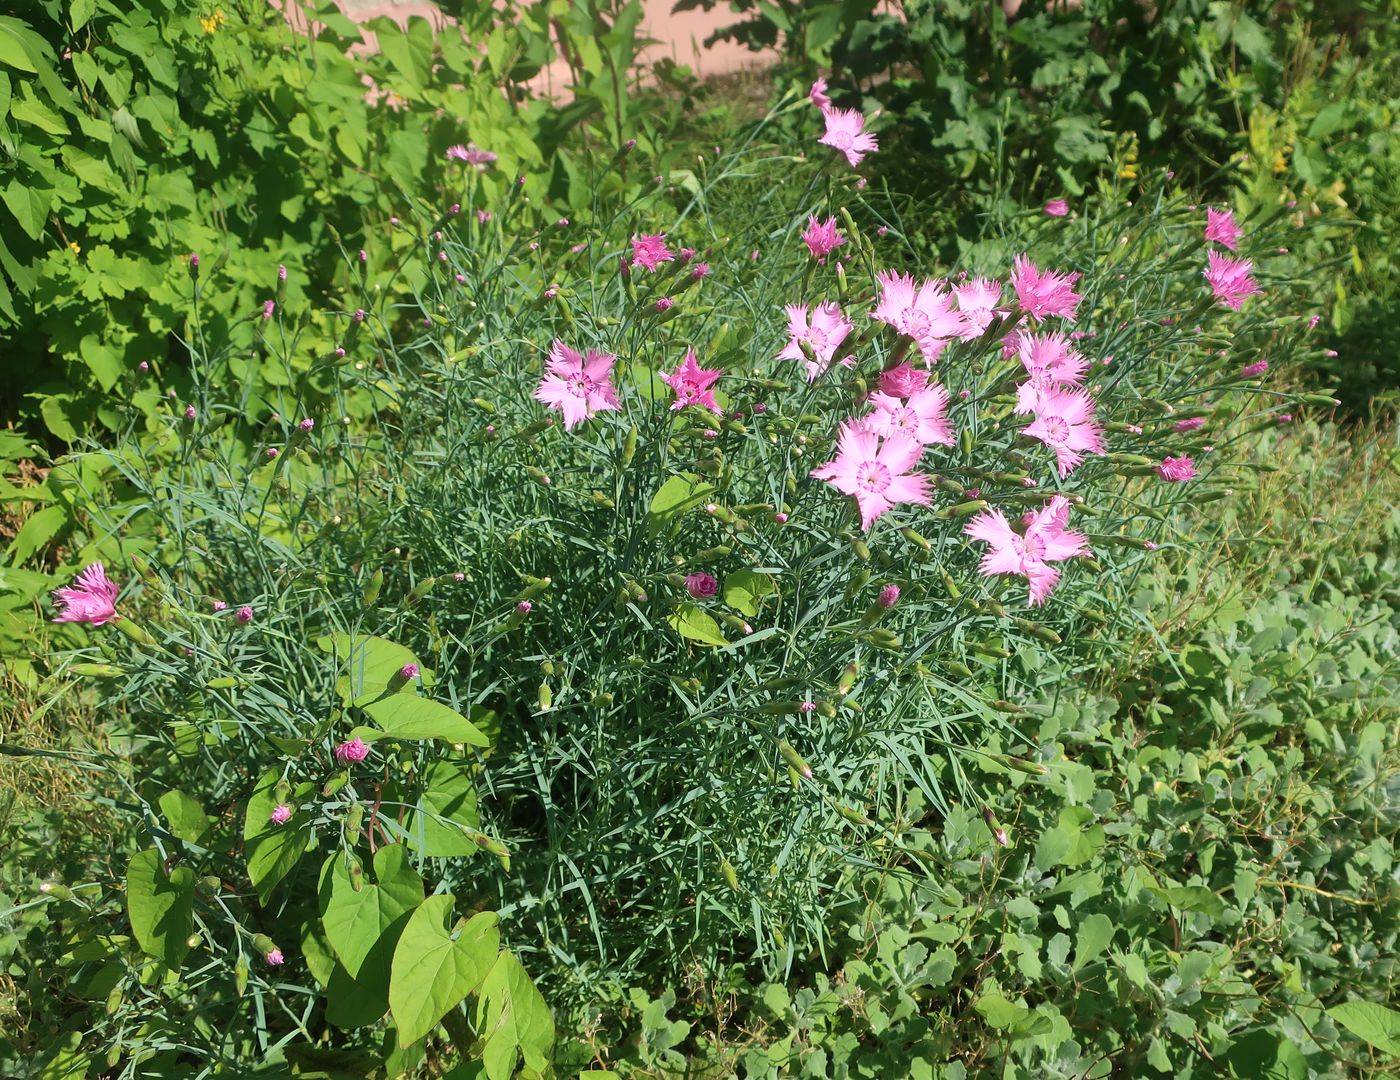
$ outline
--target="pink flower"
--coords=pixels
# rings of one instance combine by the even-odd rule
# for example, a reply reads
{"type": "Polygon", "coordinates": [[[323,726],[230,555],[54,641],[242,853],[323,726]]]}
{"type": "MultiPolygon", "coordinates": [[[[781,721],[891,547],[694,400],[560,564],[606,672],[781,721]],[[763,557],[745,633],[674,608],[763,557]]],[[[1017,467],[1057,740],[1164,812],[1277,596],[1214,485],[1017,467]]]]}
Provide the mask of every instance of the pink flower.
{"type": "Polygon", "coordinates": [[[713,575],[703,572],[698,572],[688,575],[685,579],[685,584],[687,591],[692,598],[702,599],[714,596],[718,590],[718,581],[713,575]]]}
{"type": "Polygon", "coordinates": [[[197,417],[197,409],[192,405],[188,405],[184,411],[184,418],[188,421],[193,422],[197,417]]]}
{"type": "Polygon", "coordinates": [[[963,322],[963,327],[959,336],[966,340],[973,340],[981,336],[994,318],[1007,316],[1007,311],[997,309],[1002,290],[1001,283],[987,278],[976,277],[964,283],[954,286],[953,290],[963,322]]]}
{"type": "Polygon", "coordinates": [[[668,297],[661,297],[655,303],[654,308],[657,313],[664,313],[669,310],[674,306],[674,301],[668,297]]]}
{"type": "Polygon", "coordinates": [[[516,610],[521,614],[528,614],[533,608],[532,602],[528,600],[521,600],[516,605],[516,610]]]}
{"type": "Polygon", "coordinates": [[[1070,210],[1067,203],[1064,199],[1059,198],[1050,200],[1044,204],[1043,211],[1047,216],[1056,217],[1063,217],[1067,215],[1070,210]]]}
{"type": "Polygon", "coordinates": [[[1308,329],[1314,329],[1320,321],[1321,315],[1313,314],[1308,321],[1308,329]]]}
{"type": "Polygon", "coordinates": [[[1263,374],[1268,370],[1269,364],[1267,360],[1262,359],[1248,365],[1241,369],[1241,375],[1247,378],[1253,378],[1263,374]]]}
{"type": "Polygon", "coordinates": [[[1082,297],[1071,289],[1080,276],[1078,273],[1062,274],[1052,271],[1041,271],[1024,255],[1015,257],[1011,281],[1021,308],[1038,321],[1050,315],[1060,315],[1073,323],[1075,316],[1075,310],[1082,297]]]}
{"type": "Polygon", "coordinates": [[[1055,451],[1060,477],[1066,476],[1083,460],[1083,452],[1102,454],[1104,450],[1101,428],[1093,421],[1094,404],[1088,393],[1080,389],[1055,389],[1040,392],[1034,404],[1035,419],[1023,429],[1023,434],[1040,440],[1055,451]]]}
{"type": "Polygon", "coordinates": [[[219,612],[224,610],[228,607],[225,601],[216,599],[212,601],[212,610],[215,612],[219,612]]]}
{"type": "Polygon", "coordinates": [[[291,807],[285,804],[279,804],[270,812],[269,819],[274,825],[282,825],[291,819],[293,812],[291,807]]]}
{"type": "Polygon", "coordinates": [[[821,223],[815,215],[809,215],[809,225],[802,237],[812,255],[820,263],[824,264],[827,256],[836,248],[846,243],[846,238],[836,230],[836,218],[832,216],[828,217],[825,223],[821,223]]]}
{"type": "Polygon", "coordinates": [[[697,405],[719,414],[720,410],[711,388],[722,374],[721,369],[705,369],[699,366],[694,349],[689,347],[682,363],[673,374],[662,374],[661,378],[675,391],[676,398],[671,407],[672,412],[688,405],[697,405]]]}
{"type": "Polygon", "coordinates": [[[369,745],[359,738],[355,738],[341,743],[335,747],[334,756],[341,765],[362,762],[367,758],[370,751],[369,745]]]}
{"type": "Polygon", "coordinates": [[[493,152],[477,148],[474,144],[466,146],[457,144],[448,148],[444,155],[450,160],[459,160],[478,167],[482,168],[497,161],[497,155],[493,152]]]}
{"type": "Polygon", "coordinates": [[[476,212],[476,218],[478,223],[483,225],[487,223],[492,219],[492,215],[490,211],[483,209],[478,209],[476,212]]]}
{"type": "Polygon", "coordinates": [[[701,280],[709,274],[710,270],[709,264],[701,262],[696,264],[691,272],[691,278],[697,281],[701,280]]]}
{"type": "Polygon", "coordinates": [[[805,360],[809,382],[814,380],[828,369],[839,347],[854,327],[835,302],[827,301],[816,306],[809,319],[808,308],[804,305],[786,305],[785,310],[788,316],[790,341],[778,355],[780,359],[805,360]],[[804,342],[809,347],[813,358],[809,358],[801,349],[804,342]]]}
{"type": "Polygon", "coordinates": [[[992,549],[983,556],[979,570],[982,575],[1013,574],[1024,576],[1028,580],[1030,606],[1037,606],[1045,601],[1060,576],[1060,570],[1049,563],[1065,560],[1090,551],[1082,534],[1066,529],[1069,513],[1069,502],[1064,496],[1056,495],[1039,511],[1030,512],[1023,517],[1020,533],[1012,527],[1000,510],[984,511],[972,519],[964,529],[964,535],[986,542],[992,549]]]}
{"type": "Polygon", "coordinates": [[[879,150],[876,135],[864,131],[864,117],[858,110],[832,109],[823,110],[826,129],[825,134],[818,139],[819,143],[833,147],[844,154],[852,167],[858,166],[865,154],[879,150]]]}
{"type": "Polygon", "coordinates": [[[398,678],[405,681],[413,680],[419,677],[420,671],[419,667],[415,662],[410,662],[403,665],[398,672],[398,678]]]}
{"type": "Polygon", "coordinates": [[[875,275],[881,289],[880,299],[871,317],[885,323],[916,342],[927,364],[935,363],[948,339],[958,335],[963,327],[962,317],[953,309],[953,296],[937,281],[915,281],[912,277],[888,271],[875,275]]]}
{"type": "Polygon", "coordinates": [[[1208,267],[1204,274],[1207,278],[1214,294],[1227,307],[1239,310],[1247,297],[1262,292],[1250,276],[1252,261],[1247,259],[1235,260],[1211,250],[1208,254],[1208,267]]]}
{"type": "Polygon", "coordinates": [[[1238,250],[1238,243],[1243,231],[1234,220],[1232,211],[1207,208],[1207,223],[1205,231],[1205,240],[1223,245],[1232,251],[1238,250]]]}
{"type": "Polygon", "coordinates": [[[1044,391],[1080,383],[1089,367],[1089,362],[1070,346],[1064,335],[1059,333],[1037,334],[1024,332],[1017,335],[1017,352],[1029,379],[1018,387],[1016,413],[1029,413],[1035,411],[1038,397],[1044,391]]]}
{"type": "Polygon", "coordinates": [[[1193,460],[1188,456],[1184,455],[1180,457],[1166,457],[1157,467],[1157,473],[1164,480],[1170,482],[1185,482],[1193,478],[1196,474],[1196,470],[1193,460]]]}
{"type": "Polygon", "coordinates": [[[276,305],[274,300],[269,299],[264,302],[262,316],[264,320],[270,319],[274,313],[276,305]]]}
{"type": "Polygon", "coordinates": [[[819,77],[812,84],[809,91],[809,99],[812,104],[824,112],[831,108],[832,102],[826,92],[828,88],[827,80],[823,77],[819,77]]]}
{"type": "Polygon", "coordinates": [[[935,383],[912,393],[905,401],[878,391],[871,394],[869,400],[875,409],[861,421],[869,429],[884,438],[902,432],[922,445],[937,444],[952,446],[956,443],[951,427],[945,416],[948,394],[943,386],[935,383]]]}
{"type": "Polygon", "coordinates": [[[252,621],[254,617],[254,611],[252,607],[248,605],[243,605],[235,612],[235,619],[239,624],[246,625],[252,621]]]}
{"type": "Polygon", "coordinates": [[[63,605],[63,611],[51,621],[57,622],[82,622],[100,626],[120,618],[115,609],[115,602],[120,588],[106,576],[104,563],[96,562],[87,567],[77,575],[74,584],[54,590],[53,596],[55,603],[63,605]]]}
{"type": "Polygon", "coordinates": [[[282,965],[285,961],[285,956],[280,948],[274,947],[265,954],[265,962],[270,966],[276,967],[282,965]]]}
{"type": "Polygon", "coordinates": [[[1180,432],[1187,432],[1196,429],[1205,423],[1205,417],[1195,417],[1177,421],[1173,426],[1175,431],[1180,432]]]}
{"type": "Polygon", "coordinates": [[[662,263],[674,261],[675,255],[665,244],[665,233],[659,234],[632,235],[633,252],[630,265],[634,267],[641,266],[650,271],[655,271],[662,263]]]}
{"type": "Polygon", "coordinates": [[[611,381],[611,370],[616,358],[609,354],[590,349],[586,358],[557,339],[552,344],[546,372],[534,393],[535,399],[563,413],[566,432],[600,411],[619,409],[619,402],[611,381]]]}
{"type": "Polygon", "coordinates": [[[855,497],[861,514],[863,528],[868,530],[877,518],[898,503],[929,504],[926,476],[908,473],[921,457],[923,448],[916,440],[900,432],[883,439],[857,421],[849,420],[842,424],[837,441],[837,457],[811,471],[812,477],[830,482],[841,493],[855,497]]]}
{"type": "Polygon", "coordinates": [[[269,459],[274,459],[278,457],[280,452],[277,447],[269,447],[266,451],[266,457],[269,459]]]}
{"type": "Polygon", "coordinates": [[[901,596],[901,591],[897,584],[889,583],[881,591],[878,598],[878,603],[882,608],[889,609],[895,606],[901,596]]]}
{"type": "Polygon", "coordinates": [[[928,371],[917,369],[906,361],[881,372],[877,385],[881,392],[892,397],[907,398],[927,385],[929,377],[928,371]]]}

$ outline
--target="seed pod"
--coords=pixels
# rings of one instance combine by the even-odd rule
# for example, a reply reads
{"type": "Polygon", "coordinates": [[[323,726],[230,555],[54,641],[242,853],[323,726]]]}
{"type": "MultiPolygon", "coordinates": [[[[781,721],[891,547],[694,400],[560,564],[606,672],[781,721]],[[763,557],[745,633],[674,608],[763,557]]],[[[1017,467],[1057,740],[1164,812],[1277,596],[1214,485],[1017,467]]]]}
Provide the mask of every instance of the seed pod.
{"type": "Polygon", "coordinates": [[[611,693],[601,692],[594,694],[590,700],[590,704],[594,707],[599,708],[610,708],[614,703],[614,697],[611,693]]]}
{"type": "Polygon", "coordinates": [[[993,759],[1007,768],[1030,775],[1045,775],[1049,770],[1043,765],[1007,755],[992,755],[993,759]]]}
{"type": "Polygon", "coordinates": [[[1020,618],[1015,618],[1012,623],[1019,628],[1035,637],[1053,644],[1062,644],[1062,638],[1058,633],[1049,627],[1020,618]]]}
{"type": "Polygon", "coordinates": [[[1023,707],[1015,703],[1001,699],[995,699],[988,702],[989,706],[996,711],[1011,714],[1016,714],[1024,712],[1023,707]]]}
{"type": "Polygon", "coordinates": [[[974,673],[970,668],[958,661],[949,660],[944,662],[944,667],[952,674],[960,678],[967,679],[972,678],[974,673]]]}
{"type": "Polygon", "coordinates": [[[595,489],[590,493],[590,497],[593,503],[600,508],[605,509],[610,509],[615,508],[615,501],[606,495],[601,491],[595,489]]]}
{"type": "Polygon", "coordinates": [[[364,606],[369,607],[374,605],[378,598],[382,589],[384,578],[382,569],[375,571],[365,589],[362,597],[364,606]]]}
{"type": "Polygon", "coordinates": [[[863,567],[855,572],[845,591],[845,597],[848,601],[853,598],[864,589],[871,577],[871,571],[867,568],[863,567]]]}
{"type": "Polygon", "coordinates": [[[955,601],[961,599],[963,594],[953,579],[947,572],[942,573],[942,583],[949,596],[955,601]]]}
{"type": "Polygon", "coordinates": [[[1006,609],[998,601],[988,598],[985,603],[989,611],[997,618],[1006,618],[1008,613],[1006,609]]]}
{"type": "Polygon", "coordinates": [[[974,651],[980,654],[1004,659],[1012,657],[1011,651],[1000,646],[987,642],[976,643],[972,646],[974,651]]]}
{"type": "Polygon", "coordinates": [[[527,575],[521,575],[527,584],[525,588],[516,595],[515,602],[533,599],[552,585],[552,577],[537,578],[527,575]]]}
{"type": "Polygon", "coordinates": [[[1332,392],[1323,392],[1321,393],[1309,393],[1301,395],[1300,399],[1303,404],[1310,405],[1316,405],[1330,408],[1340,406],[1342,401],[1332,396],[1332,392]]]}
{"type": "Polygon", "coordinates": [[[472,404],[481,411],[494,415],[498,412],[494,404],[487,400],[479,397],[472,398],[472,404]]]}
{"type": "Polygon", "coordinates": [[[120,984],[112,988],[107,998],[105,1006],[106,1015],[114,1015],[120,1008],[123,1002],[123,989],[120,984]]]}
{"type": "MultiPolygon", "coordinates": [[[[235,985],[237,996],[242,997],[246,991],[249,969],[245,958],[240,957],[235,967],[235,985]]],[[[121,1048],[118,1046],[113,1049],[121,1048]]]]}
{"type": "Polygon", "coordinates": [[[638,428],[635,424],[630,427],[624,440],[621,461],[624,467],[631,463],[635,455],[638,442],[638,428]]]}
{"type": "Polygon", "coordinates": [[[517,432],[517,436],[528,441],[533,439],[533,437],[552,427],[554,422],[551,417],[531,423],[517,432]]]}
{"type": "Polygon", "coordinates": [[[899,651],[902,647],[902,642],[899,636],[893,632],[882,628],[872,630],[863,635],[863,639],[873,646],[879,648],[892,651],[899,651]]]}
{"type": "Polygon", "coordinates": [[[345,819],[343,834],[347,842],[353,843],[359,832],[363,819],[364,809],[362,804],[355,803],[350,806],[345,819]]]}
{"type": "Polygon", "coordinates": [[[1111,453],[1106,455],[1106,459],[1110,464],[1136,466],[1153,464],[1151,459],[1142,455],[1127,453],[1111,453]]]}
{"type": "Polygon", "coordinates": [[[334,796],[348,784],[349,780],[349,775],[348,771],[343,771],[332,776],[323,787],[322,792],[322,798],[330,798],[334,796]]]}
{"type": "Polygon", "coordinates": [[[410,602],[416,602],[421,600],[429,594],[435,585],[437,580],[435,577],[427,577],[421,581],[413,588],[409,594],[409,598],[410,602]]]}
{"type": "Polygon", "coordinates": [[[550,486],[552,482],[551,478],[542,470],[534,466],[526,466],[525,471],[527,476],[542,486],[550,486]]]}
{"type": "Polygon", "coordinates": [[[737,874],[734,867],[726,857],[721,862],[721,870],[726,882],[731,889],[736,892],[740,892],[740,886],[737,874]]]}
{"type": "Polygon", "coordinates": [[[778,746],[779,752],[790,767],[794,769],[804,778],[810,780],[813,776],[813,772],[810,766],[786,740],[778,740],[778,746]]]}
{"type": "Polygon", "coordinates": [[[970,456],[973,448],[973,438],[971,428],[964,427],[961,432],[959,439],[960,449],[964,456],[970,456]]]}
{"type": "Polygon", "coordinates": [[[537,699],[540,712],[547,712],[551,710],[552,706],[552,690],[547,682],[543,682],[538,686],[537,699]]]}
{"type": "Polygon", "coordinates": [[[851,541],[852,550],[861,561],[866,562],[870,561],[870,549],[864,540],[858,537],[851,541]]]}
{"type": "Polygon", "coordinates": [[[274,787],[274,796],[276,803],[281,804],[287,803],[291,797],[291,786],[285,778],[278,780],[274,787]]]}
{"type": "Polygon", "coordinates": [[[350,865],[348,871],[352,889],[356,894],[364,890],[364,872],[363,867],[358,858],[352,856],[350,865]]]}
{"type": "MultiPolygon", "coordinates": [[[[98,663],[78,663],[70,666],[69,671],[78,676],[91,677],[116,677],[126,674],[125,669],[115,665],[98,663]]],[[[236,679],[230,683],[236,685],[236,679]]]]}
{"type": "Polygon", "coordinates": [[[946,519],[954,519],[970,515],[987,509],[989,504],[984,500],[978,499],[957,504],[942,511],[941,516],[946,519]]]}
{"type": "Polygon", "coordinates": [[[862,813],[839,802],[834,804],[837,811],[842,817],[853,823],[865,826],[873,825],[873,821],[869,817],[862,813]]]}
{"type": "Polygon", "coordinates": [[[845,666],[838,680],[836,688],[837,694],[844,697],[850,693],[858,677],[859,671],[859,663],[853,660],[845,666]]]}

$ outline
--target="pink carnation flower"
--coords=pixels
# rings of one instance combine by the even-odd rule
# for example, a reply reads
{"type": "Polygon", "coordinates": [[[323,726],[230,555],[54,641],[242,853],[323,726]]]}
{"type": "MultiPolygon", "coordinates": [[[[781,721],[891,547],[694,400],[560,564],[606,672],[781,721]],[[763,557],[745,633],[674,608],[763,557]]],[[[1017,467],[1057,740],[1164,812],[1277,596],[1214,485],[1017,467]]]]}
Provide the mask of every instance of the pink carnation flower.
{"type": "Polygon", "coordinates": [[[63,610],[51,621],[58,622],[82,622],[100,626],[120,618],[115,609],[115,602],[120,588],[106,576],[104,563],[96,562],[87,567],[77,575],[74,584],[54,590],[53,596],[55,603],[63,605],[63,610]]]}
{"type": "Polygon", "coordinates": [[[630,265],[634,267],[640,266],[650,271],[655,271],[662,263],[674,261],[675,255],[665,243],[665,234],[632,234],[633,253],[630,265]]]}
{"type": "Polygon", "coordinates": [[[1176,422],[1173,426],[1175,431],[1180,432],[1187,432],[1200,427],[1205,423],[1205,417],[1195,417],[1181,420],[1176,422]]]}
{"type": "Polygon", "coordinates": [[[1268,370],[1269,364],[1267,360],[1261,359],[1242,368],[1241,375],[1248,378],[1253,378],[1263,374],[1268,370]]]}
{"type": "Polygon", "coordinates": [[[1231,210],[1218,210],[1208,207],[1205,234],[1206,241],[1218,243],[1233,251],[1238,250],[1238,243],[1243,230],[1236,224],[1231,210]]]}
{"type": "Polygon", "coordinates": [[[953,308],[953,296],[937,281],[915,281],[912,277],[887,270],[876,275],[881,291],[880,299],[871,317],[885,323],[916,342],[927,364],[935,363],[948,339],[959,335],[963,328],[963,319],[953,308]]]}
{"type": "Polygon", "coordinates": [[[838,437],[836,458],[811,471],[812,477],[827,481],[839,491],[856,499],[864,529],[868,530],[877,518],[898,503],[929,504],[926,476],[908,473],[921,457],[923,448],[916,440],[900,432],[883,439],[857,421],[849,420],[842,424],[838,437]]]}
{"type": "Polygon", "coordinates": [[[1069,502],[1064,496],[1056,495],[1040,510],[1024,515],[1020,533],[1012,527],[1000,510],[983,511],[971,520],[964,529],[965,535],[988,543],[992,549],[983,556],[979,571],[983,575],[1013,574],[1023,576],[1028,580],[1030,606],[1038,606],[1048,597],[1060,575],[1059,569],[1049,564],[1089,552],[1088,544],[1081,534],[1067,529],[1069,502]]]}
{"type": "Polygon", "coordinates": [[[812,309],[809,322],[809,311],[805,305],[786,305],[785,310],[788,316],[790,341],[778,355],[780,359],[803,360],[806,364],[809,382],[813,381],[829,368],[840,346],[853,329],[853,325],[845,316],[836,302],[826,301],[812,309]],[[802,349],[803,342],[809,345],[813,358],[809,359],[802,349]]]}
{"type": "Polygon", "coordinates": [[[901,594],[901,590],[897,584],[891,583],[884,586],[878,597],[878,603],[882,608],[889,609],[895,606],[899,599],[901,594]]]}
{"type": "Polygon", "coordinates": [[[534,393],[535,399],[563,413],[566,432],[600,411],[619,409],[619,402],[611,380],[611,370],[616,358],[609,354],[590,349],[586,358],[557,339],[552,344],[546,373],[534,393]]]}
{"type": "Polygon", "coordinates": [[[810,215],[808,229],[801,235],[812,255],[820,263],[824,264],[828,255],[836,248],[846,243],[846,238],[836,230],[836,217],[831,216],[822,224],[815,215],[810,215]]]}
{"type": "Polygon", "coordinates": [[[1208,267],[1204,274],[1207,278],[1214,294],[1226,306],[1239,311],[1248,296],[1262,292],[1250,276],[1253,261],[1246,259],[1232,259],[1211,250],[1208,254],[1208,267]]]}
{"type": "Polygon", "coordinates": [[[964,324],[959,336],[966,340],[974,340],[982,335],[994,318],[1006,316],[1009,312],[997,308],[1003,287],[997,281],[981,277],[975,277],[952,288],[964,324]]]}
{"type": "Polygon", "coordinates": [[[293,814],[292,808],[285,804],[279,804],[270,812],[269,819],[274,825],[282,825],[289,821],[293,814]]]}
{"type": "Polygon", "coordinates": [[[879,150],[876,136],[863,130],[865,119],[859,111],[828,108],[823,111],[826,128],[825,134],[818,139],[819,143],[833,147],[844,154],[852,167],[858,166],[865,154],[879,150]]]}
{"type": "Polygon", "coordinates": [[[1055,451],[1060,477],[1066,477],[1082,460],[1085,452],[1100,454],[1104,452],[1101,429],[1094,421],[1094,404],[1088,393],[1080,389],[1056,389],[1041,392],[1034,403],[1035,419],[1023,429],[1023,434],[1040,440],[1055,451]]]}
{"type": "Polygon", "coordinates": [[[370,746],[358,737],[338,744],[335,748],[334,754],[337,761],[342,764],[348,764],[362,762],[367,758],[370,751],[370,746]]]}
{"type": "Polygon", "coordinates": [[[1196,475],[1196,470],[1193,460],[1188,456],[1184,455],[1180,457],[1166,457],[1157,467],[1157,473],[1165,481],[1178,483],[1188,481],[1196,475]]]}
{"type": "Polygon", "coordinates": [[[862,420],[868,429],[883,437],[903,433],[923,445],[936,444],[952,446],[957,443],[945,414],[948,398],[947,390],[941,384],[933,384],[912,393],[906,402],[877,390],[869,398],[874,410],[862,420]]]}
{"type": "Polygon", "coordinates": [[[477,148],[474,144],[466,146],[457,144],[448,148],[445,156],[450,160],[458,160],[482,168],[497,161],[497,155],[493,152],[477,148]]]}
{"type": "Polygon", "coordinates": [[[1016,413],[1030,413],[1035,411],[1038,397],[1046,391],[1080,383],[1089,367],[1089,361],[1071,347],[1063,334],[1057,333],[1038,334],[1026,332],[1016,335],[1017,352],[1029,379],[1018,387],[1016,413]]]}
{"type": "Polygon", "coordinates": [[[832,107],[832,101],[826,92],[828,88],[827,80],[823,77],[819,77],[813,83],[809,91],[809,101],[824,112],[832,107]]]}
{"type": "Polygon", "coordinates": [[[894,398],[907,398],[927,385],[929,378],[928,371],[915,368],[907,361],[882,371],[878,379],[878,387],[881,392],[894,398]]]}
{"type": "Polygon", "coordinates": [[[688,348],[684,360],[674,373],[660,376],[675,392],[676,397],[671,406],[672,411],[681,409],[688,405],[698,405],[718,414],[720,410],[711,387],[721,377],[721,369],[706,369],[699,367],[694,348],[688,348]]]}
{"type": "Polygon", "coordinates": [[[1043,210],[1045,215],[1053,217],[1063,217],[1067,215],[1069,211],[1068,203],[1063,198],[1059,198],[1050,200],[1044,204],[1043,210]]]}
{"type": "Polygon", "coordinates": [[[699,599],[713,597],[718,592],[718,580],[712,575],[705,572],[698,572],[688,575],[685,579],[685,585],[688,593],[692,598],[699,599]]]}
{"type": "Polygon", "coordinates": [[[1075,310],[1082,297],[1071,288],[1080,277],[1078,273],[1062,274],[1052,271],[1042,271],[1024,255],[1015,257],[1011,281],[1022,309],[1038,321],[1050,315],[1058,315],[1072,322],[1075,318],[1075,310]]]}

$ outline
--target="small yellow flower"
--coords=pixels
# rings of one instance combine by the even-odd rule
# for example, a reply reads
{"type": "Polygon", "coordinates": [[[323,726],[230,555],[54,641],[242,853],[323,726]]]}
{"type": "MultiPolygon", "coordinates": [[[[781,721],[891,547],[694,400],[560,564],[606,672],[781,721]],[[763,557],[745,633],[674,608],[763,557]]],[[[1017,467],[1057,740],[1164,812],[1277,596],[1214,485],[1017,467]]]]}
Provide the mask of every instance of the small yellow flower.
{"type": "Polygon", "coordinates": [[[1134,164],[1126,164],[1118,173],[1120,178],[1132,180],[1138,178],[1138,167],[1134,164]]]}
{"type": "Polygon", "coordinates": [[[80,245],[76,242],[70,242],[68,246],[74,255],[78,255],[81,250],[80,245]]]}
{"type": "Polygon", "coordinates": [[[217,9],[212,16],[205,17],[201,17],[200,22],[205,32],[211,34],[216,32],[221,28],[225,21],[225,16],[222,9],[217,9]]]}

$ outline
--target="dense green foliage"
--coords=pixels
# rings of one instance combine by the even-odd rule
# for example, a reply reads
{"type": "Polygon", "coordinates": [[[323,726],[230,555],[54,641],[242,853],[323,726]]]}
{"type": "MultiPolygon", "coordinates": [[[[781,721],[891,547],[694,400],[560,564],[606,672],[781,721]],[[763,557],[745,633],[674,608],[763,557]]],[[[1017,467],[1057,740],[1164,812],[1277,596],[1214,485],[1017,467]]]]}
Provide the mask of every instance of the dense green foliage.
{"type": "Polygon", "coordinates": [[[1297,23],[1254,3],[1145,6],[1113,0],[1005,15],[994,5],[904,4],[905,22],[862,4],[736,4],[787,54],[776,105],[752,124],[663,61],[652,91],[635,86],[639,3],[453,4],[469,34],[377,22],[378,53],[328,5],[309,39],[258,3],[217,8],[37,0],[0,19],[0,213],[0,325],[16,374],[0,407],[31,436],[0,430],[0,1030],[0,1075],[48,1080],[150,1076],[415,1077],[1224,1077],[1304,1080],[1390,1074],[1399,1055],[1400,461],[1391,429],[1333,427],[1331,387],[1363,413],[1395,379],[1384,335],[1394,296],[1396,54],[1380,12],[1304,11],[1349,43],[1323,55],[1297,23]],[[1002,335],[1032,324],[1010,287],[987,332],[948,343],[934,370],[956,438],[922,453],[933,505],[900,504],[865,530],[852,500],[812,475],[886,368],[919,349],[869,317],[883,271],[1004,277],[1018,253],[1081,276],[1075,339],[1108,446],[1062,474],[1016,410],[1022,362],[1002,335]],[[962,529],[991,507],[1014,523],[1058,493],[1093,554],[1068,560],[1045,606],[1029,608],[1024,577],[978,575],[987,547],[962,529]],[[553,342],[615,354],[616,403],[569,430],[534,396],[553,342]],[[1263,295],[1225,309],[1202,277],[1204,201],[1233,204],[1263,295]],[[837,104],[886,108],[867,183],[824,146],[806,85],[830,64],[837,104]],[[829,300],[852,318],[851,360],[808,382],[803,359],[784,359],[785,305],[829,300]],[[48,593],[100,559],[121,588],[118,622],[54,625],[48,593]],[[718,374],[716,412],[673,406],[672,374],[689,347],[718,374]],[[564,44],[573,103],[534,99],[524,83],[555,51],[564,44]],[[659,232],[693,251],[654,272],[629,261],[634,234],[659,232]],[[846,244],[818,263],[802,241],[809,214],[833,216],[846,244]],[[1157,467],[1174,454],[1194,458],[1196,476],[1168,484],[1157,467]],[[444,154],[460,142],[499,154],[479,168],[444,154]],[[1048,195],[1071,195],[1068,217],[1040,212],[1048,195]]]}

